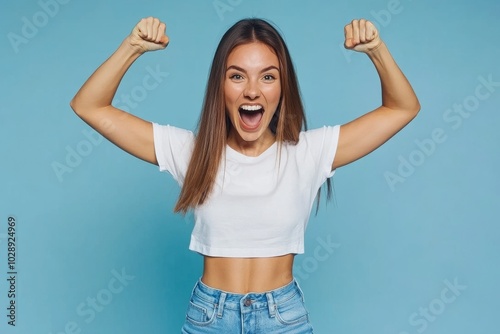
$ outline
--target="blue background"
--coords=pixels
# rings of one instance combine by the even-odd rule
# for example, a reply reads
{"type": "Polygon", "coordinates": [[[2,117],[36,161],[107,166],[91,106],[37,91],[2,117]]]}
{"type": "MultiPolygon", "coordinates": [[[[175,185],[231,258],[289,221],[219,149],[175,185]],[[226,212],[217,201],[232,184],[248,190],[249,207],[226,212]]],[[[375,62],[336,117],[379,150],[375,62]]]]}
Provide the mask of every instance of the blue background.
{"type": "Polygon", "coordinates": [[[338,170],[334,178],[335,200],[326,205],[323,201],[318,215],[311,219],[306,236],[306,254],[297,257],[295,268],[317,333],[377,333],[388,334],[439,333],[492,333],[498,331],[500,230],[500,185],[499,178],[500,32],[498,26],[499,1],[458,1],[376,0],[344,1],[251,1],[247,0],[193,1],[85,1],[4,1],[0,17],[1,44],[0,179],[0,333],[179,333],[191,288],[201,273],[202,257],[187,250],[192,223],[190,218],[171,213],[179,190],[169,175],[121,151],[95,133],[69,109],[69,101],[90,74],[115,50],[140,18],[151,15],[164,19],[171,42],[166,51],[147,54],[137,61],[125,77],[116,96],[132,95],[129,111],[145,119],[195,129],[212,55],[222,33],[238,19],[253,16],[269,19],[282,30],[297,68],[310,129],[325,124],[342,124],[380,105],[379,79],[366,56],[343,51],[343,26],[353,18],[364,17],[373,21],[417,93],[423,107],[418,117],[384,146],[363,159],[338,170]],[[17,218],[17,327],[7,326],[7,219],[11,214],[17,218]],[[146,90],[142,83],[153,69],[162,73],[155,89],[146,90]],[[454,103],[472,110],[461,116],[453,111],[454,103]],[[92,298],[99,304],[91,317],[92,298]],[[121,283],[115,279],[119,272],[126,274],[121,283]],[[487,89],[483,80],[496,82],[487,89]],[[53,168],[65,165],[64,173],[53,168]],[[447,287],[458,284],[458,291],[447,287]]]}

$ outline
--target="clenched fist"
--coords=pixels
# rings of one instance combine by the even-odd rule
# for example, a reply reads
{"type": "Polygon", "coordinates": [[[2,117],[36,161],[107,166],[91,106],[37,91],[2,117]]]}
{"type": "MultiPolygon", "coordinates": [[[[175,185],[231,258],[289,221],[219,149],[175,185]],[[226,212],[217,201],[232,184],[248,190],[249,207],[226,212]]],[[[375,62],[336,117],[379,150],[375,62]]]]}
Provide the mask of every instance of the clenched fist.
{"type": "Polygon", "coordinates": [[[141,53],[163,49],[167,46],[169,42],[169,38],[166,34],[166,27],[165,23],[161,22],[158,18],[149,17],[147,18],[143,18],[134,28],[128,38],[130,45],[137,49],[141,53]]]}
{"type": "Polygon", "coordinates": [[[367,53],[376,49],[382,44],[382,40],[380,39],[378,31],[374,25],[371,22],[364,19],[354,20],[348,24],[344,27],[345,39],[344,45],[346,49],[351,49],[355,51],[367,53]]]}

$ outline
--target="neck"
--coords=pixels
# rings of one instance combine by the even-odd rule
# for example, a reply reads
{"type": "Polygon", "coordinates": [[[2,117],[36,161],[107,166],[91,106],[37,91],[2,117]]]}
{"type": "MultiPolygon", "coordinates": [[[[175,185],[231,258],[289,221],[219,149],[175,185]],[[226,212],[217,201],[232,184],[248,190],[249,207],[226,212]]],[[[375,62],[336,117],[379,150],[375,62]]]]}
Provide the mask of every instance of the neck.
{"type": "Polygon", "coordinates": [[[258,156],[268,149],[269,147],[273,145],[276,140],[275,136],[269,129],[260,137],[254,141],[246,141],[238,135],[236,131],[231,131],[228,136],[227,143],[231,148],[247,156],[251,156],[255,157],[258,156]]]}

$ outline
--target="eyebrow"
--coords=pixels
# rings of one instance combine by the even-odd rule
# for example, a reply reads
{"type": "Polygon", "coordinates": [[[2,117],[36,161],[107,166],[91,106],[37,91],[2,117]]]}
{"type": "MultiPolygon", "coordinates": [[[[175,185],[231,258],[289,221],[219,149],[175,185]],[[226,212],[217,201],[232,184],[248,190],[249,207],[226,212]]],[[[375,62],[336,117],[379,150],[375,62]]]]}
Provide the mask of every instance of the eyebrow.
{"type": "MultiPolygon", "coordinates": [[[[244,69],[236,65],[230,65],[226,70],[226,72],[232,69],[243,72],[243,73],[247,73],[248,72],[244,69]]],[[[279,73],[279,68],[273,65],[271,65],[261,70],[260,73],[266,72],[273,69],[277,70],[279,73]]]]}

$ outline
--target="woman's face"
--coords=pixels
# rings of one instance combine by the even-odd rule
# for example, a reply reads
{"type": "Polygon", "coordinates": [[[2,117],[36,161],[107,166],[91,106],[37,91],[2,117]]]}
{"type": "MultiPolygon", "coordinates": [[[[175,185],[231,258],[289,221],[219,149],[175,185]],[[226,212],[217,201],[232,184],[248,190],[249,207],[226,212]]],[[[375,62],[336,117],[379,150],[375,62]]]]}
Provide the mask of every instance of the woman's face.
{"type": "Polygon", "coordinates": [[[229,135],[230,139],[234,139],[238,142],[244,141],[264,144],[270,141],[274,142],[274,136],[269,128],[269,124],[275,112],[280,101],[281,93],[280,71],[278,58],[271,48],[265,44],[258,42],[254,42],[238,46],[232,50],[228,57],[224,84],[226,111],[232,123],[233,127],[229,135]]]}

